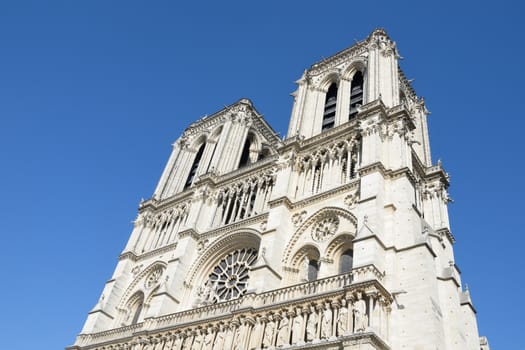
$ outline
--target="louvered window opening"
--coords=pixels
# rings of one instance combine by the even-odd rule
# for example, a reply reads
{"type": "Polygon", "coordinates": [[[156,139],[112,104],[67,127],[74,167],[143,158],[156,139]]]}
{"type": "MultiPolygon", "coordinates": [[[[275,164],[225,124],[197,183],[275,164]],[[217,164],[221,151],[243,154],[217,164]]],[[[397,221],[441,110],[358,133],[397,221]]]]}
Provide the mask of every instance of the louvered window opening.
{"type": "Polygon", "coordinates": [[[324,111],[323,116],[322,130],[326,130],[334,127],[335,123],[335,119],[337,99],[337,95],[338,89],[336,84],[332,83],[329,88],[326,94],[324,111]]]}
{"type": "Polygon", "coordinates": [[[363,76],[361,72],[357,72],[354,76],[352,80],[351,87],[350,102],[350,106],[349,119],[353,118],[357,115],[358,111],[358,107],[363,104],[363,76]]]}

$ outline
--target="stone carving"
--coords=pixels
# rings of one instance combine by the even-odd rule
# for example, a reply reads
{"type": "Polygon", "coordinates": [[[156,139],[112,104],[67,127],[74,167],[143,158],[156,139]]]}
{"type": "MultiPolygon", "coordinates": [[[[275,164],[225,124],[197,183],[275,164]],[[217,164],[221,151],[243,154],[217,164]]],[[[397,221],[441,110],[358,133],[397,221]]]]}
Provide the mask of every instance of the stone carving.
{"type": "Polygon", "coordinates": [[[341,305],[338,311],[337,324],[337,335],[339,336],[343,336],[349,334],[348,324],[349,320],[348,308],[346,306],[346,301],[347,300],[343,299],[341,301],[341,305]]]}
{"type": "Polygon", "coordinates": [[[260,316],[257,316],[255,322],[252,333],[250,338],[249,349],[255,349],[260,347],[261,339],[263,335],[264,324],[262,321],[260,316]]]}
{"type": "Polygon", "coordinates": [[[225,332],[224,349],[231,349],[233,344],[234,332],[234,328],[235,326],[233,324],[228,327],[227,328],[225,332]]]}
{"type": "Polygon", "coordinates": [[[292,343],[293,345],[298,344],[304,341],[304,339],[302,335],[302,324],[303,318],[301,314],[300,315],[300,310],[296,310],[298,311],[293,319],[292,328],[292,343]]]}
{"type": "Polygon", "coordinates": [[[197,250],[198,254],[202,254],[202,253],[206,248],[209,244],[209,240],[208,239],[204,239],[200,241],[199,242],[197,245],[197,250]]]}
{"type": "Polygon", "coordinates": [[[280,321],[278,330],[276,346],[284,346],[288,344],[289,340],[289,322],[288,318],[285,313],[282,314],[282,318],[280,321]]]}
{"type": "Polygon", "coordinates": [[[163,271],[163,267],[157,266],[153,271],[149,273],[145,280],[145,284],[144,285],[146,289],[150,289],[157,284],[157,283],[162,275],[163,271]]]}
{"type": "Polygon", "coordinates": [[[140,265],[135,266],[131,271],[133,275],[133,276],[135,279],[142,270],[143,266],[143,265],[144,264],[140,264],[140,265]]]}
{"type": "Polygon", "coordinates": [[[195,335],[193,344],[191,348],[193,349],[191,350],[201,350],[201,349],[203,342],[203,335],[202,331],[198,330],[196,335],[195,335]]]}
{"type": "Polygon", "coordinates": [[[325,307],[322,314],[321,331],[321,338],[323,339],[327,339],[331,337],[332,333],[332,316],[333,314],[329,303],[325,303],[325,307]]]}
{"type": "Polygon", "coordinates": [[[217,284],[215,281],[208,280],[205,284],[205,285],[198,288],[197,292],[198,302],[197,300],[197,305],[201,305],[201,306],[215,303],[218,300],[216,292],[217,284]]]}
{"type": "Polygon", "coordinates": [[[357,296],[357,302],[356,300],[353,306],[353,310],[355,319],[355,331],[358,332],[363,332],[366,330],[368,322],[368,318],[366,314],[366,304],[365,302],[362,298],[362,293],[358,291],[357,296]]]}
{"type": "Polygon", "coordinates": [[[359,194],[356,190],[356,192],[350,194],[345,197],[344,201],[345,205],[349,207],[351,209],[355,208],[359,199],[359,194]]]}
{"type": "Polygon", "coordinates": [[[263,340],[263,348],[269,348],[273,346],[273,338],[276,326],[272,315],[271,315],[269,316],[268,317],[268,321],[266,325],[263,340]]]}
{"type": "Polygon", "coordinates": [[[203,350],[212,350],[213,348],[213,344],[215,333],[214,335],[213,329],[212,327],[208,327],[207,330],[205,337],[204,336],[203,350]]]}
{"type": "Polygon", "coordinates": [[[294,227],[297,227],[303,222],[307,215],[307,212],[303,210],[299,213],[294,214],[291,219],[292,219],[292,223],[294,224],[294,227]]]}
{"type": "Polygon", "coordinates": [[[323,219],[317,223],[312,232],[312,237],[314,241],[320,242],[325,240],[335,234],[339,226],[339,220],[337,216],[330,216],[323,219]]]}
{"type": "Polygon", "coordinates": [[[193,335],[187,333],[183,343],[182,349],[185,350],[191,350],[191,348],[193,341],[193,335]]]}
{"type": "Polygon", "coordinates": [[[221,324],[214,341],[213,348],[214,349],[220,350],[223,349],[225,341],[225,336],[224,325],[221,324]]]}
{"type": "Polygon", "coordinates": [[[312,306],[310,310],[306,327],[306,340],[310,342],[316,339],[317,335],[318,316],[313,306],[312,306]]]}

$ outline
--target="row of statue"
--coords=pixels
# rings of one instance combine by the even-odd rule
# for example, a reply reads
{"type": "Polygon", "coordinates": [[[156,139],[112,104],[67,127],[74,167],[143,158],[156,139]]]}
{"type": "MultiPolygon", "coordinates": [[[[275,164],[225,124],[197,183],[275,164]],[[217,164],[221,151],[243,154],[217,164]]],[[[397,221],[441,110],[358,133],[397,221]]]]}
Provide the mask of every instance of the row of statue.
{"type": "Polygon", "coordinates": [[[366,331],[368,327],[367,303],[363,298],[362,293],[358,292],[355,298],[348,300],[344,299],[307,306],[290,311],[282,311],[278,313],[270,313],[266,315],[258,315],[254,318],[242,317],[235,318],[227,324],[222,323],[174,333],[169,337],[152,341],[136,342],[129,350],[247,350],[281,348],[289,346],[334,339],[343,336],[366,331]]]}

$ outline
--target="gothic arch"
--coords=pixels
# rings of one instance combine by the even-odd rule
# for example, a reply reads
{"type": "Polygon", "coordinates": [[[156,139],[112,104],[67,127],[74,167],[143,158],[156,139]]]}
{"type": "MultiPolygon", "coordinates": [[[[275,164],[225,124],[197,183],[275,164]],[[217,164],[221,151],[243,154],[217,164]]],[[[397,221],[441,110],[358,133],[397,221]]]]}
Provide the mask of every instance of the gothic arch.
{"type": "Polygon", "coordinates": [[[341,208],[335,207],[326,207],[319,210],[309,217],[296,231],[292,236],[289,241],[285,248],[283,258],[282,260],[285,266],[290,266],[291,260],[295,251],[295,246],[300,238],[304,232],[322,218],[329,216],[334,216],[341,217],[349,221],[357,228],[357,218],[353,214],[346,210],[341,208]]]}
{"type": "Polygon", "coordinates": [[[209,131],[203,131],[202,133],[193,137],[193,140],[190,141],[190,144],[189,149],[193,152],[197,152],[199,148],[201,145],[206,143],[209,137],[209,131]]]}
{"type": "Polygon", "coordinates": [[[311,243],[307,243],[299,248],[293,255],[293,257],[291,260],[291,266],[294,268],[298,268],[299,265],[302,259],[306,256],[310,257],[308,258],[313,258],[318,261],[321,257],[321,255],[320,248],[316,245],[311,243]]]}
{"type": "Polygon", "coordinates": [[[351,62],[344,70],[341,75],[342,79],[352,80],[353,77],[357,71],[361,71],[366,81],[366,73],[367,67],[366,60],[363,58],[357,58],[351,62]]]}
{"type": "Polygon", "coordinates": [[[143,315],[145,299],[144,292],[140,291],[137,291],[126,301],[124,309],[126,313],[123,315],[123,319],[119,321],[122,325],[129,324],[136,324],[140,318],[143,315]]]}
{"type": "Polygon", "coordinates": [[[333,260],[335,260],[337,253],[345,249],[349,248],[353,248],[353,240],[356,235],[349,232],[344,232],[339,234],[329,242],[328,247],[327,246],[325,253],[326,258],[333,260]]]}
{"type": "MultiPolygon", "coordinates": [[[[166,269],[167,265],[161,261],[156,261],[151,264],[136,276],[135,278],[126,290],[123,295],[120,302],[119,308],[124,309],[128,301],[130,295],[134,294],[140,291],[144,293],[144,295],[148,294],[147,288],[138,285],[141,281],[146,279],[151,274],[156,271],[161,271],[158,280],[153,284],[157,285],[159,281],[160,283],[160,278],[166,269]]],[[[155,287],[150,289],[155,290],[155,287]]]]}
{"type": "Polygon", "coordinates": [[[335,83],[339,89],[339,85],[340,79],[341,77],[339,73],[334,71],[331,71],[325,75],[319,83],[318,86],[323,92],[327,92],[331,84],[335,83]]]}
{"type": "Polygon", "coordinates": [[[261,239],[260,234],[257,230],[245,228],[232,232],[226,234],[219,238],[204,251],[192,265],[189,270],[185,283],[189,286],[193,286],[195,281],[201,281],[208,276],[207,274],[215,265],[221,259],[230,252],[237,249],[248,248],[254,248],[258,251],[261,239]]]}

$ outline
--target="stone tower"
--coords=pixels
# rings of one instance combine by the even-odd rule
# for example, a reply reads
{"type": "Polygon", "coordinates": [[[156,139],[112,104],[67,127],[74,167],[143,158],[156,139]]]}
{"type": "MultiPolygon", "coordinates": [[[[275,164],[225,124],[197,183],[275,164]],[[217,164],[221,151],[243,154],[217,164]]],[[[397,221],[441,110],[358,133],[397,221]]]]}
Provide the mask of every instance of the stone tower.
{"type": "Polygon", "coordinates": [[[152,198],[141,203],[131,236],[97,305],[91,311],[75,344],[67,349],[194,350],[298,348],[319,349],[445,349],[470,350],[489,349],[485,338],[479,338],[475,312],[468,291],[463,290],[459,270],[454,262],[453,245],[455,240],[450,230],[447,210],[449,178],[440,163],[432,164],[427,126],[427,111],[424,101],[417,96],[398,65],[399,55],[395,44],[383,30],[375,30],[364,40],[312,66],[299,78],[287,136],[282,141],[246,98],[190,125],[176,143],[152,198]]]}

